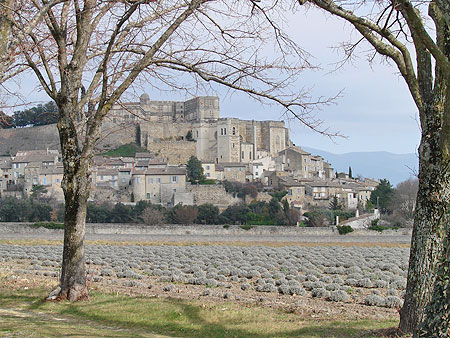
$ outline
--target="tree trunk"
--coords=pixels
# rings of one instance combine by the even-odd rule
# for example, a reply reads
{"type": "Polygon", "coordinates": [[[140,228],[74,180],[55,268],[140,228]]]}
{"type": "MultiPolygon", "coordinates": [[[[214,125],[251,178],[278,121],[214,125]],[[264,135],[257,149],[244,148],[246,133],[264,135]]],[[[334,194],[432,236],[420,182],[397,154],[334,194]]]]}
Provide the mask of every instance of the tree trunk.
{"type": "Polygon", "coordinates": [[[418,336],[421,338],[427,338],[431,337],[436,338],[446,338],[450,336],[450,257],[449,238],[447,233],[446,241],[445,241],[443,258],[440,262],[436,280],[432,299],[426,309],[424,322],[420,328],[418,336]]]}
{"type": "Polygon", "coordinates": [[[13,56],[8,48],[10,43],[10,38],[12,26],[12,15],[11,10],[13,2],[12,0],[0,0],[0,81],[2,82],[3,79],[8,66],[10,63],[13,56]]]}
{"type": "Polygon", "coordinates": [[[86,279],[84,250],[85,230],[86,208],[87,198],[78,195],[69,189],[65,191],[65,215],[64,238],[64,243],[62,269],[60,284],[61,289],[60,296],[71,301],[75,301],[87,297],[86,279]]]}
{"type": "Polygon", "coordinates": [[[400,313],[400,322],[399,329],[404,333],[413,333],[417,336],[417,330],[423,319],[425,307],[432,298],[438,263],[442,255],[449,220],[450,188],[450,165],[448,149],[448,137],[443,126],[444,114],[438,104],[429,107],[425,114],[426,118],[422,126],[422,138],[419,150],[419,189],[417,197],[413,232],[412,237],[407,287],[404,305],[400,313]]]}
{"type": "Polygon", "coordinates": [[[62,268],[60,283],[60,291],[59,296],[64,299],[75,301],[85,298],[87,294],[84,249],[85,233],[86,211],[90,185],[89,180],[89,169],[92,156],[85,158],[79,148],[76,129],[73,123],[74,119],[69,117],[64,118],[70,115],[67,111],[72,111],[72,107],[60,106],[60,118],[58,123],[64,168],[64,178],[62,183],[65,199],[65,211],[64,242],[62,268]]]}

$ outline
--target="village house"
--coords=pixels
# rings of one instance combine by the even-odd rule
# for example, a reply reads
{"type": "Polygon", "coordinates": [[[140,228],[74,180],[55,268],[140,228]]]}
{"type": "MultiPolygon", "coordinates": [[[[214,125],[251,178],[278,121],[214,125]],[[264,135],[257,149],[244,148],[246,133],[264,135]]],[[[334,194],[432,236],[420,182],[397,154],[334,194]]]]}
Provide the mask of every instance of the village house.
{"type": "Polygon", "coordinates": [[[165,206],[172,206],[176,193],[186,193],[186,168],[180,167],[174,167],[168,166],[164,168],[151,168],[143,171],[141,170],[136,170],[132,176],[131,183],[131,188],[135,201],[145,200],[155,204],[159,204],[165,206]]]}

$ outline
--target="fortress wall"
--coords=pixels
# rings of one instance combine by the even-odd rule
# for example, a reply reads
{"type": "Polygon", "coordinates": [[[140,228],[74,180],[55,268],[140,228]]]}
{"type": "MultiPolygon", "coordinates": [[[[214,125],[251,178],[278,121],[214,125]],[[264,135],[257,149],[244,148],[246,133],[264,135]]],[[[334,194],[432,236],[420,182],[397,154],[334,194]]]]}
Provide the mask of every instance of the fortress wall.
{"type": "Polygon", "coordinates": [[[150,142],[146,145],[148,150],[155,153],[159,157],[164,157],[168,159],[168,164],[173,165],[186,164],[191,156],[196,156],[196,142],[188,141],[160,141],[158,142],[150,142]]]}
{"type": "Polygon", "coordinates": [[[233,197],[232,195],[227,193],[222,185],[193,185],[187,184],[187,191],[193,193],[194,197],[194,204],[201,205],[207,203],[211,203],[218,206],[223,209],[231,205],[241,202],[241,199],[233,197]]]}
{"type": "Polygon", "coordinates": [[[188,122],[177,122],[171,123],[151,122],[152,123],[145,122],[139,123],[140,127],[140,131],[141,145],[144,146],[149,142],[156,140],[167,140],[174,139],[182,137],[185,137],[188,131],[193,129],[193,124],[188,122]]]}

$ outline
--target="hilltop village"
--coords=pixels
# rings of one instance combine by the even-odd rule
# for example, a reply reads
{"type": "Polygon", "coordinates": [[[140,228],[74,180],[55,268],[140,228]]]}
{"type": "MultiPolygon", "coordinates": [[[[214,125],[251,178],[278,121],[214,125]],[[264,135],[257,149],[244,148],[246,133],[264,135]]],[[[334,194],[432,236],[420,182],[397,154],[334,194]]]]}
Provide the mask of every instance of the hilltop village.
{"type": "MultiPolygon", "coordinates": [[[[371,193],[380,182],[370,179],[355,179],[344,173],[335,173],[332,165],[319,156],[314,155],[293,144],[289,137],[289,132],[284,123],[280,121],[241,120],[236,118],[220,118],[219,97],[197,97],[187,101],[152,101],[147,94],[143,94],[139,101],[115,105],[102,127],[105,137],[100,141],[104,148],[135,142],[147,152],[137,152],[134,157],[115,157],[99,155],[95,157],[90,179],[92,183],[91,201],[104,201],[134,203],[142,200],[168,207],[178,205],[198,205],[210,202],[222,209],[239,202],[238,198],[226,191],[223,182],[239,182],[245,184],[257,184],[261,188],[257,196],[248,200],[271,200],[266,191],[287,191],[285,198],[289,205],[302,213],[316,206],[328,207],[332,199],[337,199],[345,209],[353,210],[365,207],[371,193]],[[205,176],[210,184],[193,184],[188,181],[186,165],[192,155],[199,159],[205,176]]],[[[63,176],[63,168],[60,151],[53,144],[53,149],[21,149],[8,156],[0,156],[0,196],[28,197],[34,185],[44,185],[48,196],[57,201],[64,201],[61,183],[63,176]]]]}

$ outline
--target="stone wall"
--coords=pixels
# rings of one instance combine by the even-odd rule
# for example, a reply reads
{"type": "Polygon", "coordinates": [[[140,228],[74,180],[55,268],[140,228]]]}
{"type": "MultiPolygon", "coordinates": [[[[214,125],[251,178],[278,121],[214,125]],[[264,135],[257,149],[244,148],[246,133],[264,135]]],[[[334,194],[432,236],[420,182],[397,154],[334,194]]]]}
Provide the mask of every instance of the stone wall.
{"type": "Polygon", "coordinates": [[[140,122],[140,133],[141,145],[144,147],[156,141],[167,141],[184,138],[189,131],[193,129],[193,124],[188,122],[175,122],[171,123],[153,122],[140,122]]]}
{"type": "MultiPolygon", "coordinates": [[[[364,230],[357,230],[344,236],[339,235],[335,227],[319,228],[290,227],[282,226],[256,226],[248,230],[243,229],[239,226],[230,226],[226,229],[221,225],[169,225],[147,226],[136,224],[99,224],[87,224],[86,229],[86,234],[142,234],[165,235],[248,235],[269,235],[292,236],[302,237],[307,236],[339,236],[343,238],[350,238],[354,236],[368,236],[376,238],[380,238],[394,236],[411,236],[412,229],[386,230],[381,233],[376,231],[364,230]]],[[[62,230],[51,230],[43,228],[39,229],[28,227],[28,223],[0,223],[0,233],[9,233],[38,232],[42,231],[47,232],[62,232],[62,230]]]]}
{"type": "Polygon", "coordinates": [[[196,142],[190,141],[161,141],[157,142],[152,142],[148,143],[147,148],[150,151],[154,153],[159,157],[163,157],[168,159],[168,164],[173,165],[186,164],[191,156],[196,156],[196,142]]]}
{"type": "Polygon", "coordinates": [[[187,184],[187,191],[192,192],[194,196],[194,203],[197,205],[201,205],[207,203],[211,203],[219,207],[221,210],[226,208],[231,205],[241,202],[243,201],[239,198],[236,198],[226,192],[224,187],[221,185],[193,185],[187,184]]]}
{"type": "Polygon", "coordinates": [[[263,192],[258,192],[258,194],[256,198],[254,198],[248,195],[245,196],[245,200],[246,204],[250,204],[250,203],[258,201],[265,202],[269,203],[272,198],[272,196],[267,193],[263,192]]]}

